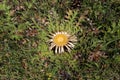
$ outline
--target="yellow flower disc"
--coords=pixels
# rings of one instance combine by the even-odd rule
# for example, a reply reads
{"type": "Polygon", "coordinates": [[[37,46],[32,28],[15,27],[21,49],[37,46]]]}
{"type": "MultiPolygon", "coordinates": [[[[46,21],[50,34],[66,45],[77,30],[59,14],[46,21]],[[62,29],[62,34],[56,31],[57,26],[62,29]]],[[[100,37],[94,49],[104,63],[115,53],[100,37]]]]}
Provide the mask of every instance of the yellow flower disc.
{"type": "Polygon", "coordinates": [[[56,34],[53,39],[53,41],[56,45],[57,46],[63,46],[67,44],[68,42],[68,36],[64,34],[56,34]]]}

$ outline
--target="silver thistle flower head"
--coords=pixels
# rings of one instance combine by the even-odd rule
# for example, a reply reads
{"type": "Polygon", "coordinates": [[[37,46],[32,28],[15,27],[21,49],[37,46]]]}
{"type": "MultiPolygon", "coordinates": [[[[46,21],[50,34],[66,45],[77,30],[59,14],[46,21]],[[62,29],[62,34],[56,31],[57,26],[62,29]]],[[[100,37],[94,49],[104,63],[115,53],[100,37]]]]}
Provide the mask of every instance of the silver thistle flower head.
{"type": "Polygon", "coordinates": [[[50,46],[49,48],[50,50],[54,50],[55,53],[62,53],[66,51],[70,52],[72,48],[73,49],[75,45],[75,44],[77,41],[77,37],[75,35],[71,35],[64,31],[62,31],[60,32],[52,33],[50,36],[49,42],[50,46]]]}

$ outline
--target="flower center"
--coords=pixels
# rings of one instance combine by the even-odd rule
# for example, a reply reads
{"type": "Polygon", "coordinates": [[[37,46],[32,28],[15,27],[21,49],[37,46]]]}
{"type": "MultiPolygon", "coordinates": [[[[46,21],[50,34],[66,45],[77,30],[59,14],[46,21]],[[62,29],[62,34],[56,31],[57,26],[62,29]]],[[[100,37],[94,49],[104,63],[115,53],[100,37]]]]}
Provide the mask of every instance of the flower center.
{"type": "Polygon", "coordinates": [[[63,46],[67,44],[68,42],[68,37],[64,34],[55,34],[57,35],[53,38],[53,42],[57,45],[55,46],[63,46]]]}

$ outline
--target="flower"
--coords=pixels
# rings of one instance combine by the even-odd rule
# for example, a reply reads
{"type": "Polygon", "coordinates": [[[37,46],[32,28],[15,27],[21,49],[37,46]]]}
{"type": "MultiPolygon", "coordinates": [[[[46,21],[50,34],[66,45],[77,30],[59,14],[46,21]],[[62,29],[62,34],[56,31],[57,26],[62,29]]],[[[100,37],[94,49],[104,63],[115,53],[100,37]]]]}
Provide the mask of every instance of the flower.
{"type": "Polygon", "coordinates": [[[62,31],[60,32],[52,33],[50,36],[50,37],[49,41],[50,45],[49,49],[52,50],[56,50],[53,52],[58,53],[62,53],[66,51],[70,52],[71,49],[74,48],[75,45],[74,45],[77,41],[77,37],[75,35],[71,35],[64,31],[62,31]]]}

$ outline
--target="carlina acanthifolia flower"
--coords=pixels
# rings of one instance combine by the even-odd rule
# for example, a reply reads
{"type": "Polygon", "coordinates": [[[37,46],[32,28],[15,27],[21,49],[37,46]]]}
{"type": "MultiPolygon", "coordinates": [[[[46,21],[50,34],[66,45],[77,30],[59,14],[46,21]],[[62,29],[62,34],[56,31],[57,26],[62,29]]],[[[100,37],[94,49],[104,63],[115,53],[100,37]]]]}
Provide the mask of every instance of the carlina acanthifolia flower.
{"type": "Polygon", "coordinates": [[[77,41],[77,37],[75,35],[71,35],[64,31],[59,32],[53,33],[50,35],[49,43],[50,45],[49,49],[51,50],[54,50],[55,53],[62,53],[66,51],[70,52],[71,49],[74,48],[75,44],[77,41]]]}

